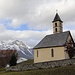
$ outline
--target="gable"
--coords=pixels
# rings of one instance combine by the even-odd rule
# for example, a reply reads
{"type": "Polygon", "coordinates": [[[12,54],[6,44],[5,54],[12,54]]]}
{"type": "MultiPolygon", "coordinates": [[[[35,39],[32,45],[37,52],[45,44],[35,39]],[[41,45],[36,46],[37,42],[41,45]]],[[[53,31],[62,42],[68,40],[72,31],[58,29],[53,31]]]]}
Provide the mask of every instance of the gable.
{"type": "Polygon", "coordinates": [[[74,41],[70,33],[67,39],[66,44],[71,45],[73,48],[74,46],[74,41]]]}
{"type": "MultiPolygon", "coordinates": [[[[69,35],[71,36],[71,38],[73,37],[71,36],[70,31],[62,32],[61,33],[53,34],[52,35],[48,35],[43,38],[43,39],[35,46],[34,49],[37,49],[37,48],[47,48],[47,47],[64,46],[68,38],[69,35]]],[[[74,40],[72,39],[72,40],[74,40]]]]}

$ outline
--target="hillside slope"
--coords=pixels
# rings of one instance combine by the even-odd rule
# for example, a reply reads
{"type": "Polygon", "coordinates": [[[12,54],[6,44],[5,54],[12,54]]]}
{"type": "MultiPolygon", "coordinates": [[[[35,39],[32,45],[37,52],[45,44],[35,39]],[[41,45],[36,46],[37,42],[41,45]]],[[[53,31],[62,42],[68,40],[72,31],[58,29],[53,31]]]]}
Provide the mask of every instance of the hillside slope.
{"type": "Polygon", "coordinates": [[[33,49],[30,48],[21,41],[17,40],[9,42],[2,42],[4,41],[0,42],[0,50],[17,50],[18,54],[21,59],[21,57],[24,58],[29,59],[33,59],[33,49]]]}
{"type": "Polygon", "coordinates": [[[32,70],[27,71],[13,72],[6,72],[0,71],[0,75],[75,75],[75,65],[72,65],[63,67],[54,68],[46,69],[32,70]]]}

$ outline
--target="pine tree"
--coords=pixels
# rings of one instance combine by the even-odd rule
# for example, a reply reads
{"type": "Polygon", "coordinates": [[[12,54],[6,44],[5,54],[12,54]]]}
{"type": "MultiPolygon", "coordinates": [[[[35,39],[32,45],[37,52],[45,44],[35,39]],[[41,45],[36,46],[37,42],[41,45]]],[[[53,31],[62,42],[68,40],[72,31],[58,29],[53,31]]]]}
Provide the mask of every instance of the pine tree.
{"type": "Polygon", "coordinates": [[[13,53],[10,60],[10,66],[16,66],[17,62],[17,58],[15,54],[13,53]]]}

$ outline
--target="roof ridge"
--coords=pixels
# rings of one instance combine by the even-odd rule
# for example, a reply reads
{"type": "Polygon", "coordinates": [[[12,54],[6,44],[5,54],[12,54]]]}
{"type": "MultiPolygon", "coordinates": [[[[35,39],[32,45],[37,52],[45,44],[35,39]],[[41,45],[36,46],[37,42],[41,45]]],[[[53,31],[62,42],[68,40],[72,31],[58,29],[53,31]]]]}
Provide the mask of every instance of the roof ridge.
{"type": "Polygon", "coordinates": [[[39,48],[49,47],[56,46],[63,46],[65,43],[69,34],[70,34],[70,31],[67,31],[59,33],[48,35],[46,35],[34,48],[34,49],[39,48]]]}
{"type": "MultiPolygon", "coordinates": [[[[56,35],[61,33],[57,33],[55,34],[48,34],[51,35],[56,35]]],[[[71,31],[64,31],[66,32],[60,32],[62,33],[66,33],[71,31]]],[[[48,36],[47,34],[46,36],[48,36]]]]}

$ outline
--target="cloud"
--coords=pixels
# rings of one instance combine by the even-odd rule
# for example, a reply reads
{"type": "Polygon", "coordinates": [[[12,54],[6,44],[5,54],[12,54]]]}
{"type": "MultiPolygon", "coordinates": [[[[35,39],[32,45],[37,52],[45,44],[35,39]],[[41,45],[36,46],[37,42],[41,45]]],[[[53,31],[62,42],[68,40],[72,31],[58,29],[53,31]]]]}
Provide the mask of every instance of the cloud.
{"type": "Polygon", "coordinates": [[[0,25],[0,31],[1,33],[6,30],[5,26],[1,24],[0,25]]]}
{"type": "Polygon", "coordinates": [[[42,38],[48,34],[51,34],[53,32],[51,30],[45,31],[39,32],[41,31],[37,31],[27,30],[23,31],[17,30],[19,31],[10,30],[6,30],[0,33],[0,41],[4,41],[15,40],[19,40],[23,41],[23,42],[31,47],[34,47],[42,38]]]}
{"type": "MultiPolygon", "coordinates": [[[[0,32],[0,41],[6,41],[19,40],[23,41],[23,42],[31,47],[33,47],[37,44],[47,35],[52,34],[52,30],[42,31],[43,32],[30,30],[19,31],[21,30],[16,31],[12,30],[6,30],[2,32],[0,32]]],[[[75,30],[71,30],[71,33],[75,41],[75,30]]]]}
{"type": "Polygon", "coordinates": [[[13,27],[14,28],[18,28],[20,26],[22,25],[20,24],[24,23],[19,20],[15,18],[13,19],[12,20],[9,26],[13,27]]]}
{"type": "Polygon", "coordinates": [[[45,35],[53,33],[52,32],[52,21],[55,15],[56,12],[56,8],[57,9],[60,16],[64,23],[63,22],[64,30],[71,30],[72,33],[74,38],[75,38],[75,34],[74,36],[75,30],[74,31],[75,23],[75,10],[74,12],[75,8],[74,6],[75,4],[75,0],[0,0],[0,41],[5,40],[15,40],[17,39],[22,40],[27,44],[32,47],[38,43],[45,35]],[[22,26],[24,23],[24,25],[28,25],[27,28],[28,26],[28,30],[16,30],[17,28],[22,26]],[[10,29],[11,30],[6,29],[12,27],[12,29],[15,28],[15,31],[10,29]]]}
{"type": "Polygon", "coordinates": [[[57,9],[64,21],[64,22],[67,21],[72,21],[74,20],[75,22],[75,16],[74,12],[75,8],[74,6],[75,2],[74,0],[70,1],[72,0],[40,0],[42,1],[38,0],[0,0],[0,17],[3,18],[9,18],[13,21],[10,23],[11,26],[15,28],[22,25],[22,24],[27,23],[30,29],[39,30],[45,30],[49,29],[49,28],[51,25],[52,19],[53,21],[53,17],[55,14],[55,10],[57,9]]]}

